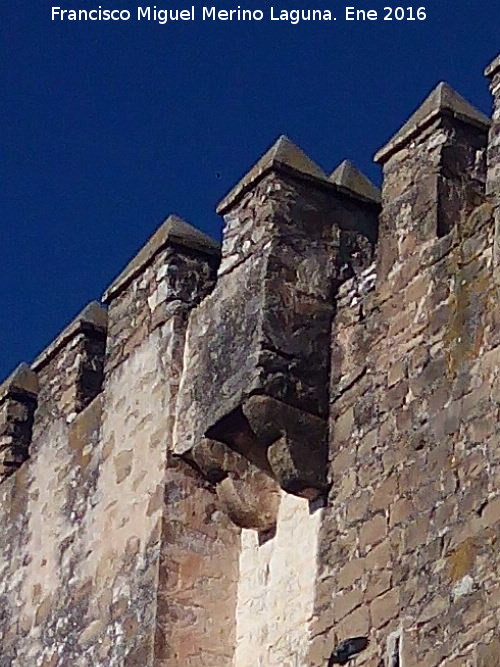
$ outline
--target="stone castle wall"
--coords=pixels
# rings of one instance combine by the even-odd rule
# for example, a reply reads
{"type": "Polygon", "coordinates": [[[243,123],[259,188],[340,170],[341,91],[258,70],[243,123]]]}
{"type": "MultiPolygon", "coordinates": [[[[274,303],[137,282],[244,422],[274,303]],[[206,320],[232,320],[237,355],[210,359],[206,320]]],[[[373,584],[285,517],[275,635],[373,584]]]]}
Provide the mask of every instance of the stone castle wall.
{"type": "Polygon", "coordinates": [[[22,363],[0,387],[0,503],[4,519],[0,540],[0,667],[323,667],[340,641],[353,636],[368,636],[370,645],[356,657],[356,667],[493,667],[500,664],[500,589],[498,545],[500,526],[500,293],[498,285],[500,185],[500,56],[487,70],[495,105],[492,122],[441,83],[376,157],[384,172],[382,194],[346,161],[329,176],[282,136],[218,206],[225,222],[223,248],[172,214],[103,295],[104,305],[92,302],[30,366],[22,363]]]}

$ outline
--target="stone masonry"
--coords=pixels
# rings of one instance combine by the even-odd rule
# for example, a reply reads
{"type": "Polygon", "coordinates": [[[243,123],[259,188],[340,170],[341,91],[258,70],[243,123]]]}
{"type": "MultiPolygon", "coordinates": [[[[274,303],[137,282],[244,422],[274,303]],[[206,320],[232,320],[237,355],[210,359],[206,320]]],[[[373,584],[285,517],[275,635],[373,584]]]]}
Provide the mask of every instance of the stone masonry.
{"type": "Polygon", "coordinates": [[[222,247],[174,214],[169,216],[103,295],[103,305],[92,301],[30,365],[23,363],[0,385],[0,504],[4,518],[0,541],[0,667],[326,667],[333,650],[348,637],[366,637],[370,643],[349,663],[357,667],[500,667],[500,250],[500,55],[486,70],[495,104],[490,120],[444,83],[439,84],[374,158],[384,169],[381,193],[346,159],[329,176],[285,136],[281,136],[218,205],[225,222],[222,247]]]}

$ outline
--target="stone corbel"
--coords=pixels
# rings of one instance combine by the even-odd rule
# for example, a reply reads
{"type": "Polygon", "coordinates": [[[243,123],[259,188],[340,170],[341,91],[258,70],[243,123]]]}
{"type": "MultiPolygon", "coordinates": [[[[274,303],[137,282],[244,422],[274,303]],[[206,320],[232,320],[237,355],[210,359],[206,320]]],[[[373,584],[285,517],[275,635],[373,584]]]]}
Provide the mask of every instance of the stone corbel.
{"type": "Polygon", "coordinates": [[[229,447],[225,443],[203,437],[189,453],[189,460],[213,486],[217,496],[220,509],[239,527],[265,532],[273,530],[276,524],[280,500],[280,487],[267,473],[262,471],[243,456],[229,447]]]}
{"type": "Polygon", "coordinates": [[[255,395],[247,399],[243,404],[238,419],[235,414],[222,420],[208,431],[208,435],[224,442],[251,461],[259,468],[274,478],[285,491],[312,499],[325,492],[327,487],[326,475],[327,465],[327,422],[322,419],[266,395],[255,395]]]}

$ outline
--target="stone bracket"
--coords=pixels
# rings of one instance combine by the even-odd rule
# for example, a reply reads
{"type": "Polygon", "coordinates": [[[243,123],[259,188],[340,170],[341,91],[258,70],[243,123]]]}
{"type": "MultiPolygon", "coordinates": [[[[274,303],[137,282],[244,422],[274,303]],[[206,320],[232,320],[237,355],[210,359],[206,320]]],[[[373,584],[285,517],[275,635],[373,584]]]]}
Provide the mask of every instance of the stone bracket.
{"type": "Polygon", "coordinates": [[[265,395],[254,395],[245,400],[241,406],[212,426],[203,437],[181,456],[197,469],[214,488],[221,508],[237,526],[268,532],[275,527],[279,505],[281,489],[289,493],[313,500],[327,492],[327,421],[265,395]]]}
{"type": "Polygon", "coordinates": [[[232,449],[246,458],[263,472],[275,479],[284,491],[313,499],[327,490],[327,421],[265,395],[254,395],[247,399],[241,407],[209,429],[207,436],[226,443],[232,449]]]}
{"type": "Polygon", "coordinates": [[[261,531],[269,531],[275,528],[280,499],[280,487],[267,472],[263,472],[243,456],[224,443],[203,437],[189,452],[181,457],[191,463],[215,489],[220,509],[239,527],[261,531]]]}

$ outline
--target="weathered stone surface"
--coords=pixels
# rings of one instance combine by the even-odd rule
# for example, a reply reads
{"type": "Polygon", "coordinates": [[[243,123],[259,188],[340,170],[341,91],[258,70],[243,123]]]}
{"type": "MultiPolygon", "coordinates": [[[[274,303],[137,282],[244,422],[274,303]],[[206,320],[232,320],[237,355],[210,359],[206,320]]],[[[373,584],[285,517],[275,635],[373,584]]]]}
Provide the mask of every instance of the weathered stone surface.
{"type": "Polygon", "coordinates": [[[39,390],[39,385],[37,376],[26,363],[21,363],[12,373],[0,386],[0,401],[4,400],[10,395],[29,394],[33,396],[36,396],[39,390]]]}
{"type": "Polygon", "coordinates": [[[263,473],[257,470],[244,476],[236,478],[231,474],[218,483],[216,489],[221,508],[236,525],[242,528],[252,528],[259,531],[268,531],[275,528],[276,524],[279,505],[279,488],[275,482],[263,473]]]}
{"type": "Polygon", "coordinates": [[[236,646],[232,665],[243,667],[267,666],[278,667],[289,664],[309,665],[307,656],[312,625],[317,572],[316,557],[323,509],[319,509],[312,513],[308,501],[282,491],[276,523],[276,533],[264,541],[256,531],[243,529],[241,535],[236,616],[236,646]]]}
{"type": "Polygon", "coordinates": [[[344,164],[331,181],[298,149],[282,138],[223,203],[226,224],[217,284],[218,248],[193,228],[171,216],[108,291],[109,314],[93,303],[29,367],[22,364],[0,388],[0,504],[4,526],[0,538],[0,667],[324,667],[335,646],[348,637],[367,636],[370,644],[355,658],[358,667],[489,667],[498,664],[500,597],[498,543],[500,531],[500,334],[498,271],[500,68],[496,62],[488,69],[496,107],[489,135],[487,186],[484,169],[486,120],[446,87],[440,85],[384,152],[383,222],[374,262],[378,208],[361,177],[344,164]]]}
{"type": "Polygon", "coordinates": [[[230,448],[224,443],[202,438],[190,452],[189,458],[202,474],[213,486],[219,502],[219,508],[239,527],[267,531],[275,528],[277,512],[279,505],[279,487],[271,476],[271,470],[264,460],[259,462],[259,467],[251,462],[248,458],[230,448]],[[261,470],[265,465],[266,471],[261,470]]]}
{"type": "Polygon", "coordinates": [[[285,490],[292,493],[308,493],[308,489],[324,490],[326,486],[326,424],[323,420],[267,396],[256,395],[249,398],[243,405],[242,410],[257,440],[256,447],[267,447],[267,459],[271,472],[285,490]]]}
{"type": "Polygon", "coordinates": [[[490,88],[493,98],[493,121],[490,128],[488,140],[487,159],[488,168],[487,171],[487,182],[486,186],[489,197],[494,206],[495,228],[495,234],[493,246],[493,254],[495,265],[498,266],[500,259],[500,212],[499,208],[500,204],[499,188],[500,178],[500,69],[500,56],[497,56],[484,72],[490,81],[490,88]]]}
{"type": "Polygon", "coordinates": [[[216,492],[205,489],[203,480],[193,483],[195,488],[186,494],[189,475],[168,464],[176,394],[181,370],[187,313],[210,282],[218,262],[217,253],[176,252],[170,246],[142,264],[139,273],[129,278],[116,298],[127,321],[119,323],[120,309],[111,302],[106,374],[103,391],[89,380],[89,372],[103,374],[106,313],[97,304],[90,306],[34,363],[40,386],[30,459],[2,485],[1,502],[11,527],[0,541],[2,575],[1,604],[2,659],[10,666],[27,664],[132,666],[156,664],[187,665],[190,659],[202,661],[204,651],[220,666],[232,653],[234,626],[230,622],[231,600],[236,601],[235,574],[227,566],[230,550],[237,565],[237,529],[216,509],[216,492]],[[185,595],[207,577],[206,568],[187,572],[196,545],[203,545],[204,557],[221,565],[212,568],[213,586],[205,584],[206,600],[196,626],[176,626],[176,620],[190,616],[193,603],[185,595]],[[202,646],[206,628],[222,600],[216,583],[227,575],[227,599],[216,646],[202,646]],[[169,606],[164,606],[167,584],[159,563],[167,563],[170,580],[177,569],[185,567],[182,584],[168,592],[169,606]],[[22,632],[9,635],[10,619],[22,618],[22,632]],[[152,274],[153,289],[145,299],[140,283],[152,274]],[[164,302],[175,305],[154,320],[152,316],[164,302]],[[225,541],[216,524],[229,524],[225,541]],[[169,541],[180,538],[179,524],[186,530],[178,545],[169,541]],[[188,633],[191,646],[186,653],[188,633]]]}

